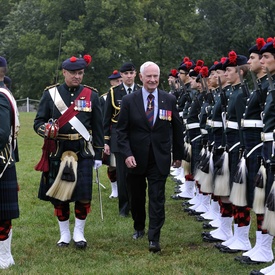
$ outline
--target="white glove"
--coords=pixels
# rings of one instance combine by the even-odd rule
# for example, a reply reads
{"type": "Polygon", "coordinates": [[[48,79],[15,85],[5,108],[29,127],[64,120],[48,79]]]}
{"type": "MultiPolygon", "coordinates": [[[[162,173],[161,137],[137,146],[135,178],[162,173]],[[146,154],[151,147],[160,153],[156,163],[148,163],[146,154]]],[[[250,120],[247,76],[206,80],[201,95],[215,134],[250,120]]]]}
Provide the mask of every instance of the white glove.
{"type": "Polygon", "coordinates": [[[94,163],[94,169],[98,169],[101,165],[102,167],[102,161],[100,160],[95,160],[94,163]]]}

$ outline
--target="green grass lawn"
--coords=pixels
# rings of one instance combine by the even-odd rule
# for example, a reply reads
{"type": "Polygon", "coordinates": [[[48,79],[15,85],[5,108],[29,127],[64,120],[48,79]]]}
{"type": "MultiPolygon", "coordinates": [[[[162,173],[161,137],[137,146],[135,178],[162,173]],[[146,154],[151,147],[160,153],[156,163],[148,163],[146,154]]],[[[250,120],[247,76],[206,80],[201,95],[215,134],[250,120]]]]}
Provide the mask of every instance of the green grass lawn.
{"type": "MultiPolygon", "coordinates": [[[[35,113],[20,113],[21,128],[19,138],[20,161],[17,165],[17,172],[20,189],[19,195],[20,211],[20,218],[13,221],[13,230],[12,251],[16,265],[9,269],[0,271],[0,274],[173,274],[196,275],[238,275],[249,274],[252,269],[259,269],[267,265],[245,266],[234,260],[235,254],[222,254],[211,244],[202,242],[202,224],[182,211],[181,202],[170,199],[175,185],[171,178],[167,181],[166,196],[166,220],[161,235],[161,243],[162,251],[160,255],[148,253],[148,241],[146,237],[140,240],[132,240],[133,227],[131,218],[123,218],[118,215],[118,200],[109,198],[111,188],[106,175],[106,167],[100,167],[100,182],[107,188],[102,190],[104,221],[101,221],[97,185],[94,183],[93,192],[92,211],[87,219],[85,234],[88,244],[86,251],[76,250],[72,244],[67,248],[57,248],[56,243],[59,239],[59,233],[57,220],[53,213],[53,206],[48,202],[40,201],[37,197],[38,188],[40,179],[40,173],[34,170],[35,164],[40,160],[43,139],[34,133],[32,126],[35,113]]],[[[252,218],[252,229],[250,233],[252,245],[255,241],[255,214],[252,218]]],[[[72,214],[70,219],[72,231],[74,223],[74,218],[72,214]]]]}

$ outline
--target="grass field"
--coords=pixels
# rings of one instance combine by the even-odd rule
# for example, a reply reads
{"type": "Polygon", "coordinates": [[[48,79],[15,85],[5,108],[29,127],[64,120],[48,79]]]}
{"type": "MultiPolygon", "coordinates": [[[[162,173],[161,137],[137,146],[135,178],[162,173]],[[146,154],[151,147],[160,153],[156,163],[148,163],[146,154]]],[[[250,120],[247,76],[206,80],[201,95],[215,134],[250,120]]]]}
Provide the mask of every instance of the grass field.
{"type": "MultiPolygon", "coordinates": [[[[60,249],[55,245],[59,238],[59,233],[57,221],[53,214],[52,204],[38,200],[37,195],[40,177],[40,173],[34,170],[35,164],[39,161],[41,154],[42,139],[34,133],[32,126],[35,113],[20,113],[21,129],[19,139],[20,161],[17,165],[17,172],[20,189],[19,195],[20,205],[20,218],[13,221],[13,230],[12,251],[16,265],[7,270],[0,271],[0,274],[124,274],[172,274],[195,275],[242,275],[249,274],[252,269],[260,269],[266,265],[244,266],[234,260],[235,254],[222,254],[211,244],[202,242],[201,234],[202,230],[202,224],[182,211],[181,202],[170,199],[175,185],[171,179],[167,180],[166,197],[166,220],[161,235],[161,243],[162,251],[160,255],[148,253],[148,242],[146,238],[136,241],[132,240],[133,227],[131,218],[123,218],[118,215],[118,203],[116,199],[109,199],[110,192],[110,185],[106,176],[106,167],[100,167],[100,182],[107,188],[102,190],[104,221],[102,222],[100,216],[97,185],[94,184],[93,191],[92,212],[88,217],[85,230],[85,234],[88,244],[86,251],[76,250],[72,244],[67,248],[60,249]]],[[[255,242],[255,215],[252,219],[252,229],[250,233],[252,246],[255,242]]],[[[72,230],[74,223],[74,218],[72,214],[70,220],[72,230]]]]}

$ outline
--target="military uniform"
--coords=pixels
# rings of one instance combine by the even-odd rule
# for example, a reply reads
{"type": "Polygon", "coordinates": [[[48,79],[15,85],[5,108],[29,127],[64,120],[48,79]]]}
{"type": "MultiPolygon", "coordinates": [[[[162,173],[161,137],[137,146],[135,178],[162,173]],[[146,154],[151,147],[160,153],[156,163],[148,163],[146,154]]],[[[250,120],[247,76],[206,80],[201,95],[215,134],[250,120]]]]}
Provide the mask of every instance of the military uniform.
{"type": "Polygon", "coordinates": [[[87,244],[84,234],[84,229],[87,215],[90,211],[90,205],[92,198],[93,168],[98,169],[102,164],[102,154],[104,145],[102,115],[98,93],[96,89],[81,84],[84,73],[84,68],[90,64],[92,57],[85,54],[83,58],[72,57],[65,60],[62,64],[63,73],[65,80],[64,84],[46,88],[42,96],[34,122],[34,128],[35,132],[44,138],[43,154],[41,160],[36,167],[36,170],[43,171],[41,178],[38,197],[43,200],[50,200],[54,206],[60,229],[60,239],[57,244],[61,247],[69,245],[71,238],[69,226],[70,207],[69,202],[75,202],[75,224],[73,236],[74,243],[77,248],[85,248],[87,244]],[[68,195],[68,187],[71,194],[68,195]],[[49,160],[49,168],[47,165],[49,160]]]}
{"type": "MultiPolygon", "coordinates": [[[[130,207],[129,202],[129,197],[128,190],[126,182],[127,168],[124,162],[124,159],[117,145],[117,136],[116,129],[119,116],[122,98],[127,94],[123,83],[115,87],[112,87],[108,93],[106,100],[105,106],[104,119],[104,143],[110,146],[110,150],[115,156],[116,161],[117,181],[118,189],[119,207],[119,211],[120,215],[125,216],[129,214],[130,207]]],[[[132,93],[141,88],[136,84],[134,84],[132,93]]]]}

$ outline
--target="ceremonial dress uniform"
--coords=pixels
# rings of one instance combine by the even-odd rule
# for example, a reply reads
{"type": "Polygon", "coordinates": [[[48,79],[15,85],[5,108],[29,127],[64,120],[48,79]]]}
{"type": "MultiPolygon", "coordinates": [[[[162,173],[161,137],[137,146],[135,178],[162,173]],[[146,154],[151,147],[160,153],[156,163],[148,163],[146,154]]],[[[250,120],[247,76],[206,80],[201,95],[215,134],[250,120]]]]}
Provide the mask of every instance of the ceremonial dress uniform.
{"type": "Polygon", "coordinates": [[[5,58],[0,56],[0,269],[5,269],[15,264],[11,252],[12,230],[12,219],[15,219],[19,217],[18,190],[19,189],[17,180],[16,165],[17,157],[16,159],[15,151],[17,148],[17,144],[16,140],[20,125],[18,118],[18,112],[15,100],[11,93],[4,84],[4,73],[7,69],[7,63],[5,58]]]}
{"type": "Polygon", "coordinates": [[[34,122],[34,128],[35,132],[44,138],[43,154],[40,163],[36,166],[36,170],[43,171],[41,179],[38,197],[43,200],[51,201],[55,208],[55,213],[58,219],[61,237],[57,244],[59,246],[65,246],[69,245],[71,238],[69,227],[69,217],[70,213],[69,202],[75,202],[75,223],[73,239],[77,248],[86,248],[86,240],[84,237],[84,229],[87,215],[90,211],[90,203],[92,199],[93,165],[96,170],[102,163],[103,144],[104,146],[102,115],[98,93],[96,89],[80,84],[84,74],[84,69],[91,61],[91,57],[87,55],[82,58],[72,57],[62,62],[63,74],[65,78],[65,83],[61,85],[56,85],[46,88],[42,96],[34,122]],[[69,186],[73,186],[71,195],[67,195],[69,186]],[[49,162],[49,167],[47,167],[47,159],[49,162]],[[55,126],[60,129],[55,130],[55,126]],[[53,134],[53,137],[48,133],[53,134]]]}

